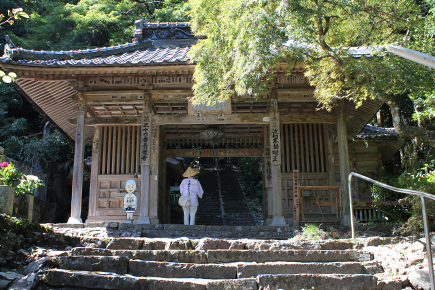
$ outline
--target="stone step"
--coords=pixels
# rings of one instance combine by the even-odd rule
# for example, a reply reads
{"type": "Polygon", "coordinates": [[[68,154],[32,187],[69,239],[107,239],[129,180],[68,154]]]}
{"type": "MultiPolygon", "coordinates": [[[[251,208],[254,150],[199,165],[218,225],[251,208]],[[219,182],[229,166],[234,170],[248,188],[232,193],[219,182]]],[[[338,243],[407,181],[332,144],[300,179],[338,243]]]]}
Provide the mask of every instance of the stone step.
{"type": "MultiPolygon", "coordinates": [[[[340,241],[332,240],[319,241],[315,242],[295,240],[266,240],[262,239],[256,240],[241,240],[204,238],[198,239],[179,238],[177,239],[155,238],[110,238],[112,239],[92,240],[91,243],[101,244],[101,247],[114,250],[136,250],[140,249],[147,250],[213,250],[217,249],[224,250],[234,250],[238,249],[243,250],[327,250],[349,250],[350,254],[354,246],[352,242],[344,240],[340,241]]],[[[196,232],[200,234],[203,232],[196,232]]]]}
{"type": "Polygon", "coordinates": [[[309,289],[322,290],[374,290],[378,289],[378,280],[375,276],[362,274],[353,275],[333,274],[293,274],[289,275],[261,275],[256,278],[258,288],[274,290],[278,289],[293,290],[309,289]]]}
{"type": "Polygon", "coordinates": [[[329,262],[325,263],[319,262],[275,262],[257,263],[253,262],[223,263],[209,263],[205,264],[197,263],[186,263],[159,261],[150,261],[130,259],[124,256],[64,256],[58,258],[59,268],[66,270],[72,270],[98,272],[110,272],[123,275],[127,274],[135,276],[146,276],[166,278],[186,278],[219,279],[251,278],[266,274],[330,274],[374,274],[370,264],[370,268],[366,268],[364,263],[356,262],[329,262]]]}
{"type": "Polygon", "coordinates": [[[253,262],[260,263],[281,261],[282,262],[344,262],[348,261],[361,262],[368,262],[374,259],[372,253],[356,250],[274,250],[270,251],[264,250],[173,250],[117,250],[93,248],[77,247],[72,250],[72,256],[123,256],[133,260],[161,261],[183,263],[223,263],[246,262],[253,262]]]}
{"type": "Polygon", "coordinates": [[[241,239],[245,238],[254,239],[276,239],[280,240],[285,239],[285,240],[291,237],[288,233],[254,232],[224,232],[226,231],[220,232],[216,231],[216,232],[184,231],[185,230],[175,231],[168,231],[162,230],[158,231],[157,230],[153,231],[141,231],[141,237],[149,237],[147,238],[156,237],[170,237],[175,238],[179,237],[196,238],[196,239],[203,238],[210,238],[233,239],[241,239]]]}
{"type": "Polygon", "coordinates": [[[154,278],[147,278],[118,275],[110,273],[91,273],[87,272],[54,269],[50,270],[47,270],[43,277],[43,281],[46,285],[54,287],[70,287],[82,289],[142,289],[165,290],[183,290],[187,289],[200,290],[206,290],[207,281],[196,281],[154,278]]]}
{"type": "Polygon", "coordinates": [[[190,289],[199,290],[246,290],[269,289],[273,290],[277,289],[296,290],[305,289],[328,290],[334,289],[347,290],[373,290],[377,289],[377,278],[371,275],[312,274],[282,275],[261,275],[256,278],[224,280],[226,279],[215,280],[199,279],[165,279],[150,277],[143,278],[139,277],[116,275],[109,273],[94,273],[53,269],[54,270],[47,270],[42,281],[48,286],[65,288],[70,287],[85,289],[133,289],[178,290],[190,289]]]}
{"type": "Polygon", "coordinates": [[[164,230],[168,231],[173,230],[179,230],[181,226],[181,228],[187,230],[187,229],[201,231],[230,231],[234,232],[241,231],[252,231],[263,232],[267,231],[272,232],[284,232],[293,233],[294,229],[287,226],[248,226],[250,227],[242,226],[213,226],[197,225],[193,226],[189,225],[169,224],[152,224],[134,225],[123,223],[119,225],[119,229],[122,230],[132,229],[139,230],[164,230]]]}
{"type": "Polygon", "coordinates": [[[190,289],[199,290],[246,290],[269,289],[274,290],[278,289],[293,290],[307,289],[326,290],[336,289],[345,290],[373,290],[377,289],[377,278],[371,275],[317,274],[267,275],[261,275],[256,278],[224,280],[226,279],[215,280],[205,279],[165,279],[153,277],[138,277],[118,275],[110,273],[94,273],[54,269],[52,270],[47,270],[43,278],[43,282],[47,285],[53,287],[60,287],[64,288],[71,287],[82,289],[133,289],[178,290],[190,289]]]}

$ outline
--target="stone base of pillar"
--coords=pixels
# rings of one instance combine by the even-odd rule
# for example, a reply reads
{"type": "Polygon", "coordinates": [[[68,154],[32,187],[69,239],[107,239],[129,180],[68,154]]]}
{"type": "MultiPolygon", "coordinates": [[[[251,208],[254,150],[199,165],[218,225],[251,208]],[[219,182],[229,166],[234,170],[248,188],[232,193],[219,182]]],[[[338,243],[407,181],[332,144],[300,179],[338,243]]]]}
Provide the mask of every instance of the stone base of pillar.
{"type": "Polygon", "coordinates": [[[285,221],[284,217],[282,216],[275,216],[275,218],[274,216],[270,225],[271,226],[288,226],[285,221]]]}
{"type": "Polygon", "coordinates": [[[142,216],[143,217],[139,217],[138,221],[137,219],[137,224],[151,224],[150,218],[148,217],[142,216]]]}
{"type": "Polygon", "coordinates": [[[126,224],[133,224],[133,220],[130,220],[128,219],[123,222],[126,224]]]}
{"type": "Polygon", "coordinates": [[[67,223],[70,224],[83,224],[83,222],[81,218],[73,217],[71,217],[69,218],[67,223]]]}

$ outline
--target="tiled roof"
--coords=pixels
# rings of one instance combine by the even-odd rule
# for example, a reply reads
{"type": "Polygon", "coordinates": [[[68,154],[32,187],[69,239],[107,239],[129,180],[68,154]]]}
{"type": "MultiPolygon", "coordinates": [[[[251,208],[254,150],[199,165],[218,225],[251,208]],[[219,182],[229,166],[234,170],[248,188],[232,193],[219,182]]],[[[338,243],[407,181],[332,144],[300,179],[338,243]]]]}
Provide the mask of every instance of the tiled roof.
{"type": "Polygon", "coordinates": [[[367,124],[355,137],[357,139],[376,139],[383,138],[396,137],[399,135],[398,134],[394,128],[388,128],[378,127],[371,125],[367,124]]]}
{"type": "MultiPolygon", "coordinates": [[[[49,59],[28,59],[22,59],[12,60],[8,59],[3,61],[10,63],[31,66],[58,67],[79,66],[132,66],[170,64],[186,63],[189,59],[187,55],[190,49],[190,46],[182,47],[149,47],[144,50],[138,50],[138,47],[131,46],[130,48],[131,52],[126,52],[120,55],[115,55],[113,50],[108,56],[100,57],[84,57],[80,59],[57,59],[53,58],[49,59]]],[[[105,49],[98,49],[99,53],[105,49]]],[[[48,52],[44,52],[51,55],[54,53],[48,52]]]]}
{"type": "Polygon", "coordinates": [[[141,49],[146,49],[152,46],[152,40],[147,40],[137,43],[129,43],[122,45],[93,49],[70,51],[41,51],[29,50],[14,46],[10,44],[6,44],[4,54],[8,57],[13,60],[21,59],[38,60],[59,60],[78,59],[108,56],[141,49]]]}
{"type": "Polygon", "coordinates": [[[196,43],[198,37],[192,34],[189,23],[167,22],[169,23],[151,23],[140,20],[135,23],[136,26],[134,42],[117,46],[93,49],[72,51],[36,51],[15,47],[11,42],[5,45],[4,57],[0,58],[0,63],[7,63],[28,66],[53,67],[67,67],[112,66],[135,66],[169,64],[183,64],[189,61],[187,54],[192,44],[196,43]]]}

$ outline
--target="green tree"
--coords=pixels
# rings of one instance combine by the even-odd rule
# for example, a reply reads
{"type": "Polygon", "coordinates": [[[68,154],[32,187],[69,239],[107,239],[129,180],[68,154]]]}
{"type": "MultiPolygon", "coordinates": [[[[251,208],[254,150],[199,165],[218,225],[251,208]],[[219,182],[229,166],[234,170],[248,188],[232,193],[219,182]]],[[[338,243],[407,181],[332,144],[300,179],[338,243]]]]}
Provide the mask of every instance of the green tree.
{"type": "MultiPolygon", "coordinates": [[[[2,15],[4,14],[0,14],[0,26],[7,24],[12,25],[15,21],[16,20],[20,19],[21,17],[28,18],[28,16],[25,12],[24,13],[22,8],[15,8],[11,10],[9,10],[8,9],[7,16],[2,15]]],[[[7,83],[11,83],[16,76],[16,74],[12,72],[6,73],[4,71],[0,70],[0,77],[3,82],[7,83]]]]}
{"type": "Polygon", "coordinates": [[[26,27],[26,34],[20,35],[11,32],[11,37],[16,44],[27,49],[44,50],[71,50],[118,45],[132,41],[135,21],[141,18],[150,21],[187,21],[187,0],[148,1],[142,0],[59,0],[55,1],[43,0],[29,7],[31,24],[26,27]]]}
{"type": "Polygon", "coordinates": [[[433,104],[434,72],[425,67],[389,54],[383,49],[383,45],[394,43],[431,53],[433,49],[431,32],[433,12],[426,3],[418,6],[415,1],[403,0],[345,0],[261,1],[239,0],[191,0],[190,4],[193,30],[196,34],[207,36],[192,49],[191,56],[197,64],[194,76],[196,83],[194,87],[196,100],[202,102],[226,99],[234,94],[245,94],[256,95],[268,93],[268,81],[273,78],[275,68],[278,63],[287,62],[290,69],[296,63],[304,63],[310,84],[316,87],[314,97],[329,110],[337,99],[348,99],[358,104],[367,99],[383,100],[390,108],[393,124],[397,131],[403,135],[422,138],[435,143],[435,136],[431,123],[424,126],[413,126],[404,120],[400,106],[404,93],[412,99],[417,117],[431,118],[433,113],[429,110],[423,113],[420,108],[433,104]],[[361,47],[368,46],[372,48],[372,54],[368,56],[353,57],[350,47],[361,47]]]}

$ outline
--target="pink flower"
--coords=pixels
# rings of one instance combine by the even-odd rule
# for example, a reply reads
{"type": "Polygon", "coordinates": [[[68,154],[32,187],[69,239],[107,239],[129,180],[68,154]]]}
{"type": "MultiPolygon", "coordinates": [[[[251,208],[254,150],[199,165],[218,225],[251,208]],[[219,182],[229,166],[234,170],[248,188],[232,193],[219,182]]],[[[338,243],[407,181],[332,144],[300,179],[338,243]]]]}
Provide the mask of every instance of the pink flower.
{"type": "Polygon", "coordinates": [[[4,163],[0,163],[0,168],[2,168],[7,166],[10,164],[7,162],[2,162],[4,163]]]}

